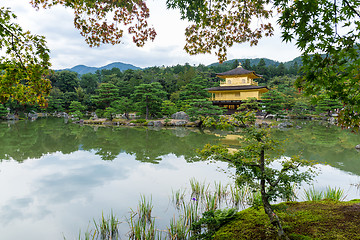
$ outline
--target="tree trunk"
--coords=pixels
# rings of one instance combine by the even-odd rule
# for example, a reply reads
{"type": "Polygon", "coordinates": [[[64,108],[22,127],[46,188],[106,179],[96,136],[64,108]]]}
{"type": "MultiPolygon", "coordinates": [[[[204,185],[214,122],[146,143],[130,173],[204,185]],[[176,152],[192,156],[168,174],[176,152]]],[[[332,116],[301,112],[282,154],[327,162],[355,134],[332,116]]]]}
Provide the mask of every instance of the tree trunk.
{"type": "Polygon", "coordinates": [[[148,96],[146,96],[146,120],[148,120],[149,109],[148,104],[148,96]]]}
{"type": "Polygon", "coordinates": [[[278,217],[274,212],[269,202],[269,198],[266,192],[265,183],[265,175],[264,177],[265,171],[265,158],[264,151],[262,148],[260,155],[260,168],[262,175],[260,182],[261,192],[261,194],[263,205],[265,212],[268,216],[272,225],[276,226],[278,229],[278,234],[280,238],[281,239],[283,239],[290,240],[284,232],[282,226],[278,217]]]}

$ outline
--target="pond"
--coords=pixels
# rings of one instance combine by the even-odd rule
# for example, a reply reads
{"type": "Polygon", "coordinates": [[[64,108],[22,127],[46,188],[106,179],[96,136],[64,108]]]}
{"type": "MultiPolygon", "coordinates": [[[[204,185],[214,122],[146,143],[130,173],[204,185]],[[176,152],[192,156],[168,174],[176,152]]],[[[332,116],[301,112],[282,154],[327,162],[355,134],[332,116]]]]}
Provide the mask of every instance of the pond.
{"type": "MultiPolygon", "coordinates": [[[[69,123],[65,124],[63,119],[48,119],[33,121],[5,122],[0,123],[0,187],[1,191],[0,206],[0,239],[8,240],[13,239],[77,239],[80,229],[83,233],[94,219],[100,219],[102,212],[107,215],[112,211],[122,219],[129,214],[130,209],[136,209],[141,194],[152,199],[154,206],[154,213],[160,226],[165,227],[173,213],[169,210],[171,191],[189,187],[189,180],[195,178],[200,181],[229,183],[233,181],[229,176],[233,170],[225,171],[228,164],[220,162],[214,163],[196,161],[195,149],[201,148],[206,144],[223,143],[235,148],[237,135],[230,135],[226,132],[213,132],[182,128],[166,129],[131,128],[121,127],[100,127],[82,126],[69,123]]],[[[315,122],[298,122],[298,127],[286,130],[274,130],[274,137],[284,141],[285,156],[295,155],[301,152],[303,157],[329,163],[329,165],[321,165],[321,173],[316,178],[315,186],[322,188],[327,186],[340,187],[346,191],[347,199],[360,198],[357,188],[351,185],[360,183],[360,154],[353,147],[360,143],[360,136],[333,126],[329,126],[315,122]]],[[[119,228],[124,234],[127,230],[127,223],[122,223],[119,228]]]]}

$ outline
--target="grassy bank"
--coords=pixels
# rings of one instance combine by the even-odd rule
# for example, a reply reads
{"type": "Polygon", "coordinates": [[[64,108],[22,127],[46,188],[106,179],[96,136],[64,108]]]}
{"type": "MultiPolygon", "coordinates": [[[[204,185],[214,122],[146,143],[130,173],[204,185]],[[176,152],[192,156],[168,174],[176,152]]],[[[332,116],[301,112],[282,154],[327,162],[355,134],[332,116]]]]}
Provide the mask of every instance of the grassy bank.
{"type": "MultiPolygon", "coordinates": [[[[300,239],[304,240],[317,239],[321,240],[326,239],[360,239],[360,199],[347,202],[342,202],[329,200],[301,202],[294,202],[282,203],[274,206],[275,211],[283,221],[283,226],[285,231],[291,239],[300,239]]],[[[277,239],[277,231],[269,222],[267,217],[262,208],[256,209],[250,208],[237,213],[236,218],[224,226],[215,234],[214,239],[220,240],[237,239],[277,239]]]]}

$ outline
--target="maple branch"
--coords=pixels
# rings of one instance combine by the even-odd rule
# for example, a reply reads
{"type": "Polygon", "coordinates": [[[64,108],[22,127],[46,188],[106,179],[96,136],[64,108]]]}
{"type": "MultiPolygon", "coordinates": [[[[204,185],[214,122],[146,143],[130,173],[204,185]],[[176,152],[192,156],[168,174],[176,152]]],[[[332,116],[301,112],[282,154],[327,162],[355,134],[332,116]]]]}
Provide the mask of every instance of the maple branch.
{"type": "Polygon", "coordinates": [[[351,6],[347,0],[343,0],[350,9],[359,17],[360,17],[360,13],[357,12],[356,9],[355,9],[351,6]]]}

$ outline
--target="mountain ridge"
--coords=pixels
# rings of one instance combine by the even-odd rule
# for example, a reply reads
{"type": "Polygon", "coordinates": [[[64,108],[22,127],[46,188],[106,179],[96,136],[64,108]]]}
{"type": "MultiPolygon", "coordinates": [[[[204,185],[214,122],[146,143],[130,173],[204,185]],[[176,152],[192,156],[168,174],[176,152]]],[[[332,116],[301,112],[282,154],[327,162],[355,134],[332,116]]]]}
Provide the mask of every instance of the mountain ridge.
{"type": "MultiPolygon", "coordinates": [[[[289,67],[295,62],[297,62],[297,64],[302,65],[301,57],[300,56],[286,62],[282,62],[275,60],[274,60],[267,58],[247,58],[235,59],[231,59],[226,61],[225,60],[223,64],[231,64],[235,61],[237,60],[239,63],[243,63],[246,61],[244,60],[249,60],[251,66],[255,65],[255,66],[259,63],[261,59],[264,59],[266,66],[272,65],[276,67],[282,63],[288,68],[289,67]]],[[[208,67],[220,65],[216,62],[208,65],[207,65],[208,67]]]]}
{"type": "Polygon", "coordinates": [[[77,65],[71,68],[69,68],[57,70],[55,71],[62,71],[66,70],[69,71],[76,72],[80,75],[82,75],[88,73],[94,73],[98,70],[103,70],[103,69],[107,70],[111,70],[113,68],[117,68],[121,70],[119,71],[124,71],[129,69],[136,70],[143,69],[134,65],[120,62],[114,62],[112,63],[111,63],[101,67],[91,67],[84,65],[77,65]]]}
{"type": "MultiPolygon", "coordinates": [[[[120,62],[114,62],[101,67],[91,67],[84,65],[77,65],[71,68],[61,69],[55,71],[61,71],[66,70],[76,72],[80,75],[82,75],[88,73],[94,73],[98,70],[104,70],[102,69],[110,70],[113,68],[117,68],[121,70],[119,71],[124,71],[130,69],[135,70],[139,70],[144,69],[133,65],[120,62]]],[[[223,64],[228,65],[226,64],[231,64],[235,61],[237,60],[239,62],[244,63],[245,60],[250,60],[250,65],[257,65],[261,59],[264,59],[266,66],[273,65],[276,67],[280,64],[283,63],[287,68],[291,66],[295,62],[297,62],[297,64],[302,65],[301,57],[297,57],[292,60],[284,62],[282,62],[274,60],[267,58],[251,58],[233,59],[225,61],[223,64]]],[[[217,66],[220,64],[217,62],[207,65],[207,67],[217,66]]]]}

